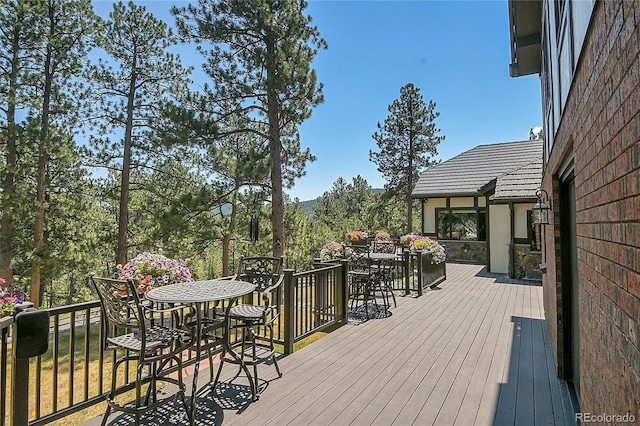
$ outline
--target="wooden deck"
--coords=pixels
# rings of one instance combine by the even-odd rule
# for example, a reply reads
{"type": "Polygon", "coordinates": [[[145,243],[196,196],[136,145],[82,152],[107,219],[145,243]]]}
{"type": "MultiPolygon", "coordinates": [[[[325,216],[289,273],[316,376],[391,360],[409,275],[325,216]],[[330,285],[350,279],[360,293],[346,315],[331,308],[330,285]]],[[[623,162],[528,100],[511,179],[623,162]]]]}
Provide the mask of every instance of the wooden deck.
{"type": "MultiPolygon", "coordinates": [[[[488,274],[482,266],[451,263],[447,268],[448,280],[419,298],[399,297],[397,306],[387,318],[370,320],[358,325],[347,325],[301,350],[278,360],[284,377],[278,379],[272,365],[260,365],[259,374],[262,379],[260,401],[249,403],[248,383],[244,377],[230,378],[237,370],[232,366],[225,366],[226,379],[216,390],[215,396],[206,385],[199,394],[197,416],[201,425],[371,425],[428,425],[523,425],[574,424],[574,415],[566,382],[557,379],[543,314],[542,288],[539,284],[510,280],[501,275],[488,274]]],[[[182,408],[148,416],[146,424],[181,424],[182,408]]],[[[114,416],[110,424],[129,424],[130,418],[114,416]]],[[[205,377],[208,368],[202,368],[205,377]]]]}

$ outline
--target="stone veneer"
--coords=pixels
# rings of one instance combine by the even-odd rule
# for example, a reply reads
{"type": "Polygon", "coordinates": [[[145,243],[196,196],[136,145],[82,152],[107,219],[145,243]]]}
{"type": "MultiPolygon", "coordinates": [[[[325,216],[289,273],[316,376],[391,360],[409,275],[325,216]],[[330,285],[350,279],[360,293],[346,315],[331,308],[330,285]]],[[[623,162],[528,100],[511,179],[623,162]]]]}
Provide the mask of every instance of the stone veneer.
{"type": "Polygon", "coordinates": [[[542,274],[540,269],[541,259],[542,259],[541,252],[531,250],[531,246],[528,244],[514,244],[514,270],[511,278],[520,279],[542,280],[542,274]]]}
{"type": "Polygon", "coordinates": [[[487,243],[484,241],[439,240],[438,242],[445,247],[445,249],[447,260],[472,261],[487,264],[487,243]]]}

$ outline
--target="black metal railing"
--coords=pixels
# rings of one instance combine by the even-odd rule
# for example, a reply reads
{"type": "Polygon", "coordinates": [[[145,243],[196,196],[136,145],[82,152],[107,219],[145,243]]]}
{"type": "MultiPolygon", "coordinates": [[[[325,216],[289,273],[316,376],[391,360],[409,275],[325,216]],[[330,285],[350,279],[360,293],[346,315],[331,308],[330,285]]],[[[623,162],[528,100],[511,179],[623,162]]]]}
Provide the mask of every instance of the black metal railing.
{"type": "MultiPolygon", "coordinates": [[[[0,426],[11,424],[12,410],[28,410],[28,425],[40,425],[64,418],[104,400],[110,387],[111,373],[117,354],[113,351],[105,352],[101,349],[106,327],[99,301],[95,301],[48,309],[50,319],[48,351],[44,354],[30,359],[27,373],[29,390],[29,401],[13,401],[10,396],[14,394],[14,382],[25,379],[13,376],[15,362],[12,352],[13,317],[0,318],[2,342],[0,356],[0,384],[3,390],[0,400],[0,426]]],[[[285,354],[291,353],[295,343],[316,332],[346,324],[346,263],[330,265],[314,270],[298,273],[287,269],[282,292],[282,314],[274,326],[275,340],[283,346],[285,354]]],[[[127,365],[118,381],[118,386],[129,387],[134,377],[135,367],[127,365]]],[[[188,351],[183,364],[188,365],[195,362],[197,354],[188,351]]],[[[176,319],[170,315],[161,315],[157,320],[173,324],[176,319]]],[[[182,321],[189,308],[178,314],[177,320],[182,321]]],[[[220,304],[215,308],[224,309],[226,305],[220,304]]],[[[206,305],[205,310],[214,309],[206,305]]]]}
{"type": "Polygon", "coordinates": [[[6,317],[0,318],[0,333],[1,337],[0,350],[0,388],[2,391],[0,398],[0,425],[4,426],[7,424],[9,397],[10,392],[7,391],[13,388],[9,386],[9,373],[8,368],[10,356],[9,348],[9,340],[10,330],[13,323],[13,316],[8,316],[6,317]]]}
{"type": "Polygon", "coordinates": [[[347,323],[346,303],[347,299],[347,261],[342,261],[337,264],[322,265],[314,270],[296,273],[292,270],[285,270],[284,293],[284,325],[285,337],[283,342],[285,354],[293,353],[293,344],[314,333],[328,330],[347,323]]]}
{"type": "MultiPolygon", "coordinates": [[[[423,252],[412,252],[406,249],[399,253],[393,263],[392,270],[392,277],[391,286],[394,291],[402,291],[406,295],[414,294],[418,296],[422,295],[423,291],[429,285],[423,284],[421,270],[423,252]]],[[[315,259],[314,264],[316,268],[329,264],[338,264],[341,259],[333,259],[327,260],[315,259]]]]}

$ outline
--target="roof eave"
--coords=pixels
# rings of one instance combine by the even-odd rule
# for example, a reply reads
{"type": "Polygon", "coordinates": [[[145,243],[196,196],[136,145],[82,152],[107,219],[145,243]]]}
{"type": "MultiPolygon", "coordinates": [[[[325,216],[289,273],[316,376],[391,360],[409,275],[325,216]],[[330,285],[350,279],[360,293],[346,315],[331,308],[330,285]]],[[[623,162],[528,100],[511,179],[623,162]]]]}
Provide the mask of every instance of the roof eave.
{"type": "Polygon", "coordinates": [[[518,77],[533,74],[539,74],[541,71],[542,57],[541,51],[542,33],[542,0],[508,0],[509,11],[511,54],[510,77],[518,77]]]}
{"type": "Polygon", "coordinates": [[[536,197],[494,197],[493,202],[497,204],[518,203],[534,203],[538,200],[537,199],[536,197]]]}
{"type": "Polygon", "coordinates": [[[484,195],[477,191],[475,192],[453,193],[450,192],[446,193],[439,193],[417,194],[412,194],[411,197],[413,199],[438,198],[443,198],[452,197],[450,198],[459,197],[471,197],[480,196],[484,195]]]}

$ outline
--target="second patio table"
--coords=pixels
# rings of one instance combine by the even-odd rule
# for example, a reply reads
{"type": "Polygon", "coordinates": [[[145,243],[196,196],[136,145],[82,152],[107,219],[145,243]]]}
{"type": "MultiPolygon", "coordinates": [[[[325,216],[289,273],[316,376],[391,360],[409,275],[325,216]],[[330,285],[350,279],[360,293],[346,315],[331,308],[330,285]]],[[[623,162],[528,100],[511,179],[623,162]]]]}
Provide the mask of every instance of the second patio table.
{"type": "MultiPolygon", "coordinates": [[[[195,329],[197,353],[192,386],[192,400],[190,418],[191,425],[195,424],[195,413],[197,386],[200,358],[202,331],[202,303],[224,300],[229,300],[230,307],[237,299],[254,291],[255,285],[244,281],[221,279],[199,281],[178,283],[152,289],[145,296],[148,300],[158,303],[195,305],[196,314],[196,331],[195,329]]],[[[228,318],[225,314],[224,335],[223,344],[228,345],[228,318]]],[[[241,364],[249,379],[252,384],[251,377],[247,368],[241,364]]]]}

